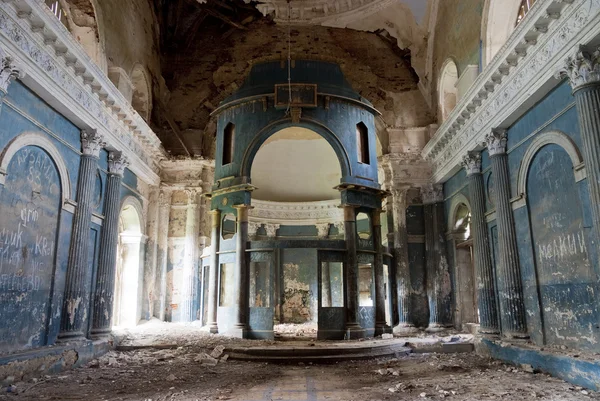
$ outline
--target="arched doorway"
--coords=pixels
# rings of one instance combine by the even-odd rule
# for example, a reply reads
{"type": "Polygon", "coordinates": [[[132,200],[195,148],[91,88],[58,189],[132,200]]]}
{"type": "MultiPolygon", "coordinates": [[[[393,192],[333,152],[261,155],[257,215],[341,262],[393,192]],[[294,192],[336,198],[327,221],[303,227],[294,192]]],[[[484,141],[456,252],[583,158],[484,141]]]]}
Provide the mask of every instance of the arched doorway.
{"type": "Polygon", "coordinates": [[[442,69],[442,72],[440,76],[439,90],[439,104],[442,120],[446,120],[457,104],[458,96],[457,84],[458,82],[458,72],[456,64],[453,60],[449,59],[445,63],[442,69]]]}
{"type": "Polygon", "coordinates": [[[456,311],[455,316],[455,326],[460,329],[467,324],[479,324],[479,314],[477,301],[476,280],[473,249],[473,240],[471,234],[471,213],[467,199],[460,199],[452,210],[452,217],[451,234],[453,243],[456,291],[455,306],[456,311]]]}
{"type": "MultiPolygon", "coordinates": [[[[261,146],[255,156],[251,168],[251,182],[258,188],[253,193],[253,198],[271,204],[275,207],[286,207],[299,210],[320,202],[340,199],[340,192],[333,188],[340,183],[342,171],[338,157],[329,142],[312,130],[300,127],[288,127],[277,132],[268,138],[261,146]]],[[[268,300],[275,309],[275,333],[280,336],[313,337],[317,335],[318,312],[319,276],[320,267],[317,249],[296,248],[290,240],[290,246],[276,251],[273,275],[273,281],[262,276],[270,274],[265,262],[252,262],[250,266],[250,305],[263,305],[268,300]],[[272,281],[272,296],[266,296],[258,291],[261,285],[272,281]]],[[[314,239],[318,234],[315,221],[308,220],[293,226],[281,225],[276,235],[277,239],[314,239]]],[[[322,284],[334,293],[341,284],[341,264],[324,262],[321,270],[325,268],[334,274],[321,275],[338,282],[322,284]]]]}
{"type": "Polygon", "coordinates": [[[142,230],[141,207],[138,201],[130,197],[125,200],[121,211],[119,221],[119,240],[117,250],[117,259],[115,285],[115,299],[113,313],[113,325],[120,327],[131,327],[136,326],[141,317],[142,275],[142,242],[143,234],[142,230]]]}

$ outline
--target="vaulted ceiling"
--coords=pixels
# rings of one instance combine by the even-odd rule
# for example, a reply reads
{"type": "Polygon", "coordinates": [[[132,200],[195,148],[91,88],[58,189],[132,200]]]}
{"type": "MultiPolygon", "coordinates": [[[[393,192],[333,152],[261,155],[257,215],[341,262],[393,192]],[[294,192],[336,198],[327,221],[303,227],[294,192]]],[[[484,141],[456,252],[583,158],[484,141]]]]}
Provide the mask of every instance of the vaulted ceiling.
{"type": "Polygon", "coordinates": [[[276,0],[247,3],[243,0],[154,0],[160,25],[160,43],[163,75],[170,93],[170,98],[160,100],[154,108],[153,122],[166,148],[174,155],[201,155],[212,158],[216,125],[209,115],[223,99],[240,87],[252,64],[260,61],[285,59],[287,55],[289,28],[291,35],[291,47],[292,59],[322,59],[339,63],[352,87],[370,101],[384,114],[379,126],[416,126],[428,124],[432,118],[417,85],[419,79],[412,66],[412,48],[401,48],[400,31],[389,26],[378,29],[380,24],[363,18],[364,26],[359,30],[352,27],[357,16],[368,17],[367,8],[373,16],[392,3],[397,4],[404,10],[410,6],[414,7],[414,14],[421,18],[424,11],[420,5],[424,0],[407,0],[406,4],[388,0],[350,0],[335,2],[320,0],[305,1],[293,0],[290,4],[292,12],[288,20],[288,4],[286,0],[276,0]]]}

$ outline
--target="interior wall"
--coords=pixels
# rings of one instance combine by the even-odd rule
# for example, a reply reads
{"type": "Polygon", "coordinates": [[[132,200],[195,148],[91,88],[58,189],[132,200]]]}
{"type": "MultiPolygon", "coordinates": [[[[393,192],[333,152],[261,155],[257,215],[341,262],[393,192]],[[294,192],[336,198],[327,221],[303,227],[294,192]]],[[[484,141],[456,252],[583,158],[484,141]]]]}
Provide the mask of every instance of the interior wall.
{"type": "Polygon", "coordinates": [[[318,274],[317,249],[283,249],[281,253],[281,269],[283,280],[283,297],[282,308],[283,314],[282,319],[283,323],[316,323],[318,315],[318,304],[317,300],[318,288],[318,274]]]}

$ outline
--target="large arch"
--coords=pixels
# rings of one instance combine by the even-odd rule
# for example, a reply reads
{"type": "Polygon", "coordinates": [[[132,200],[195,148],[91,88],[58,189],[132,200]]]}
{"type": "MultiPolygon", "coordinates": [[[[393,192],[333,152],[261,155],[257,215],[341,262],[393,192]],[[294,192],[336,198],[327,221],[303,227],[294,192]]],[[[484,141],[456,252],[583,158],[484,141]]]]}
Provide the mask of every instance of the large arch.
{"type": "Polygon", "coordinates": [[[133,108],[140,114],[145,121],[149,121],[151,116],[152,106],[152,91],[147,71],[140,63],[136,63],[129,75],[133,90],[131,103],[133,108]]]}
{"type": "Polygon", "coordinates": [[[486,0],[483,13],[482,24],[482,34],[483,52],[482,56],[483,66],[489,64],[494,57],[506,42],[515,28],[521,3],[521,0],[486,0]]]}
{"type": "Polygon", "coordinates": [[[22,148],[26,146],[35,146],[41,148],[50,155],[58,170],[61,183],[61,187],[64,207],[65,202],[71,198],[71,185],[68,170],[59,151],[50,139],[46,135],[35,132],[25,132],[13,139],[6,147],[0,155],[0,184],[4,184],[5,175],[9,164],[15,154],[22,148]]]}
{"type": "Polygon", "coordinates": [[[327,127],[315,121],[304,119],[299,123],[292,123],[290,119],[284,119],[272,123],[264,128],[247,147],[242,160],[241,173],[242,177],[250,177],[252,164],[257,153],[260,148],[269,137],[283,129],[296,126],[310,130],[315,132],[324,138],[333,148],[339,161],[342,172],[342,178],[352,176],[352,170],[349,157],[340,139],[327,127]]]}

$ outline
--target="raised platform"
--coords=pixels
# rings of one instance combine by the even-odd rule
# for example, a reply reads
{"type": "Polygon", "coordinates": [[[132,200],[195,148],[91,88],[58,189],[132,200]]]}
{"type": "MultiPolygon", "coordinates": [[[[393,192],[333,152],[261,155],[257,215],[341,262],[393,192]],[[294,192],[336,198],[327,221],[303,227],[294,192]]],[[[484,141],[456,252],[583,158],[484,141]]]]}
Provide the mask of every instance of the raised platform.
{"type": "Polygon", "coordinates": [[[369,359],[381,357],[390,357],[417,352],[422,353],[429,352],[450,353],[475,351],[472,343],[449,343],[428,341],[423,339],[411,338],[395,338],[386,340],[342,341],[337,342],[331,341],[291,341],[270,345],[262,345],[239,347],[228,347],[225,352],[233,359],[260,362],[283,363],[297,363],[301,362],[330,363],[351,360],[369,359]]]}

